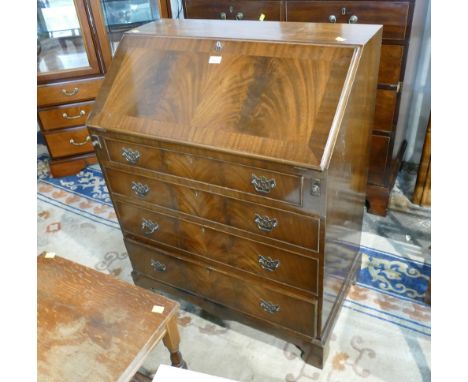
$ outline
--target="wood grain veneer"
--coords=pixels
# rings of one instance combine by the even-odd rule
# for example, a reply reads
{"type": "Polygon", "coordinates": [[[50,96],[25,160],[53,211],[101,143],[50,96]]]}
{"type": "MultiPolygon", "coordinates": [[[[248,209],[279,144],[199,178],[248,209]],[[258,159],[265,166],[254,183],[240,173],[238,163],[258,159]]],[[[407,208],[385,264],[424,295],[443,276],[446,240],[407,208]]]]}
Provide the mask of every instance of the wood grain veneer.
{"type": "Polygon", "coordinates": [[[295,23],[182,20],[165,20],[149,24],[125,35],[96,101],[88,126],[117,213],[133,268],[133,279],[139,285],[177,294],[225,317],[232,317],[280,336],[300,346],[306,361],[321,368],[327,353],[329,337],[343,300],[360,262],[358,251],[365,198],[382,34],[382,27],[295,23]],[[327,287],[332,282],[341,291],[333,298],[327,287]],[[221,57],[219,64],[209,64],[210,56],[221,57]]]}

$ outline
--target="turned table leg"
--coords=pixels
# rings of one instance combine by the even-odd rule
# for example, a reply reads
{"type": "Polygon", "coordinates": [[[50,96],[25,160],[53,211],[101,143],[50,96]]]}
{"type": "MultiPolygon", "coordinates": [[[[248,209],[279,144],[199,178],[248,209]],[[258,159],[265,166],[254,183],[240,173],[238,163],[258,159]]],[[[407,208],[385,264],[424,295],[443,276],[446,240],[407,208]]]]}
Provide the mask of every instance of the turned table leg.
{"type": "Polygon", "coordinates": [[[172,366],[180,368],[187,369],[187,364],[183,359],[179,349],[180,338],[178,329],[177,324],[177,318],[174,316],[168,323],[166,327],[166,333],[163,339],[163,343],[168,349],[170,353],[170,357],[172,366]]]}

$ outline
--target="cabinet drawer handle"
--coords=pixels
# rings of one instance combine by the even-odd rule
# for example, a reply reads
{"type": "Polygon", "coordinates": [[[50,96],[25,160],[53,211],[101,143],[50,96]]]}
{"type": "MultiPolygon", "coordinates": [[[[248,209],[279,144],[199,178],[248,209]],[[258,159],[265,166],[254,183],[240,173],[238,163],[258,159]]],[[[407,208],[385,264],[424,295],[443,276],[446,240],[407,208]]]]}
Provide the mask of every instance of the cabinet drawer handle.
{"type": "Polygon", "coordinates": [[[129,148],[124,148],[126,147],[122,148],[122,157],[124,157],[129,164],[135,165],[139,160],[141,156],[140,152],[137,150],[133,150],[129,148]]]}
{"type": "Polygon", "coordinates": [[[69,141],[70,144],[76,146],[81,146],[85,145],[89,142],[91,141],[91,137],[88,135],[83,142],[75,142],[75,141],[72,137],[69,141]]]}
{"type": "Polygon", "coordinates": [[[337,20],[335,15],[330,15],[328,18],[329,22],[332,23],[336,23],[337,20]]]}
{"type": "Polygon", "coordinates": [[[142,232],[143,230],[144,235],[150,235],[157,231],[159,229],[159,225],[149,219],[142,218],[141,227],[142,232]]]}
{"type": "Polygon", "coordinates": [[[166,265],[156,260],[151,259],[151,267],[155,270],[159,272],[165,272],[166,270],[166,265]]]}
{"type": "Polygon", "coordinates": [[[86,111],[85,110],[81,110],[78,115],[73,116],[69,116],[67,113],[63,113],[62,116],[64,119],[71,120],[77,119],[82,117],[86,115],[86,111]]]}
{"type": "Polygon", "coordinates": [[[227,18],[227,16],[225,12],[221,12],[220,14],[220,18],[223,20],[226,20],[227,18]]]}
{"type": "Polygon", "coordinates": [[[270,257],[265,257],[259,254],[258,261],[260,265],[264,270],[269,271],[271,272],[276,270],[279,266],[280,264],[280,260],[274,260],[270,257]]]}
{"type": "Polygon", "coordinates": [[[262,216],[258,214],[255,214],[255,218],[254,221],[259,229],[263,231],[270,232],[276,227],[278,226],[278,220],[275,218],[270,218],[267,216],[262,216]]]}
{"type": "Polygon", "coordinates": [[[280,306],[274,304],[262,299],[261,301],[260,299],[260,305],[262,309],[271,314],[272,314],[276,313],[280,311],[280,306]]]}
{"type": "Polygon", "coordinates": [[[266,193],[268,193],[272,191],[276,186],[276,182],[274,178],[270,179],[265,178],[267,177],[261,176],[259,177],[252,173],[251,178],[251,183],[254,187],[257,192],[266,193]]]}
{"type": "Polygon", "coordinates": [[[244,16],[245,15],[241,12],[237,12],[236,16],[236,20],[243,20],[244,16]]]}
{"type": "Polygon", "coordinates": [[[66,89],[62,89],[61,92],[66,96],[72,96],[76,95],[79,91],[79,88],[75,87],[72,91],[68,92],[66,89]]]}
{"type": "Polygon", "coordinates": [[[348,23],[350,24],[354,24],[358,22],[358,17],[356,15],[352,15],[349,20],[348,23]]]}
{"type": "Polygon", "coordinates": [[[142,198],[146,196],[150,190],[149,186],[147,185],[145,185],[139,182],[132,181],[131,186],[131,188],[138,197],[142,197],[142,198]]]}

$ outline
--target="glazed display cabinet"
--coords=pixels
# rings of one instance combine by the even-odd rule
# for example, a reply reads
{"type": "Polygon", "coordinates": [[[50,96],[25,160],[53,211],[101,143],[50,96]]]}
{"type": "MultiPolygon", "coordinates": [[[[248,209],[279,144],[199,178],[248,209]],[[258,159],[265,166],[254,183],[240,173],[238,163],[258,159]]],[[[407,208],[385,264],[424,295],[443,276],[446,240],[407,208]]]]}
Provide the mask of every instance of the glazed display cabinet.
{"type": "Polygon", "coordinates": [[[103,78],[111,63],[113,54],[124,31],[168,15],[166,5],[160,8],[159,0],[37,0],[37,83],[38,125],[44,137],[51,158],[50,163],[51,174],[56,177],[74,174],[89,164],[97,163],[90,137],[85,123],[93,107],[95,98],[102,84],[103,78]]]}

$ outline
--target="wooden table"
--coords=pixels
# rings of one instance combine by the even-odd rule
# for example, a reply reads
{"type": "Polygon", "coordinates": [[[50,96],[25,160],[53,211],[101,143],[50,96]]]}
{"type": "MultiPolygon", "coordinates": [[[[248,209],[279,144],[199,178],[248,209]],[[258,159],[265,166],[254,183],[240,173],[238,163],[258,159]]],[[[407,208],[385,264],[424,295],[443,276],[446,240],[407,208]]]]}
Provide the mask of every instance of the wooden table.
{"type": "Polygon", "coordinates": [[[179,307],[178,303],[138,287],[132,285],[59,257],[48,258],[42,255],[37,258],[38,272],[38,381],[54,382],[93,381],[130,381],[151,350],[162,340],[170,352],[172,366],[187,367],[179,351],[179,335],[176,319],[176,315],[179,307]],[[164,310],[160,313],[152,311],[157,310],[164,310]]]}

